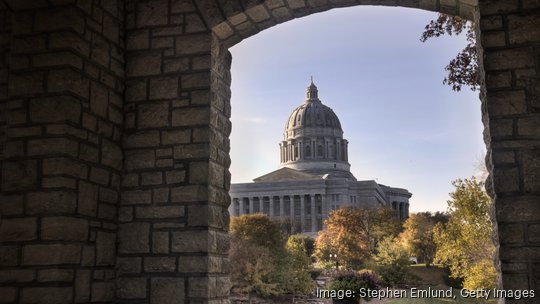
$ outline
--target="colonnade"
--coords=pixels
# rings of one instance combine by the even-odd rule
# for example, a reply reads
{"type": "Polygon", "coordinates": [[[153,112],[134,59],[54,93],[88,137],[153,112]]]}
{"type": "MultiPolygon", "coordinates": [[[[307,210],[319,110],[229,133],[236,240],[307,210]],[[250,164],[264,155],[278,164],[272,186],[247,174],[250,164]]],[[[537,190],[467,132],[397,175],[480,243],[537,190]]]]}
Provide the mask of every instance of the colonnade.
{"type": "Polygon", "coordinates": [[[406,220],[409,216],[409,203],[402,202],[398,202],[394,201],[392,204],[392,208],[395,212],[396,213],[396,217],[401,221],[402,221],[406,220]]]}
{"type": "Polygon", "coordinates": [[[300,224],[302,232],[316,232],[322,229],[322,224],[325,202],[324,195],[318,194],[295,194],[297,195],[255,196],[233,197],[232,202],[231,215],[236,216],[244,214],[263,213],[273,217],[278,217],[282,219],[288,218],[293,220],[300,224]]]}

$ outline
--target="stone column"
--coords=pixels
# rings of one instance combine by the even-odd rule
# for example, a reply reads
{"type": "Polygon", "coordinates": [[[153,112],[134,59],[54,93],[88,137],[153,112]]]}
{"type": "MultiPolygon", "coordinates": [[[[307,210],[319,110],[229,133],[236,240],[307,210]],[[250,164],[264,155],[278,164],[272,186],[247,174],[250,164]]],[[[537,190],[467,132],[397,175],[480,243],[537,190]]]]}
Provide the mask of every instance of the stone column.
{"type": "Polygon", "coordinates": [[[262,196],[260,196],[258,197],[259,201],[259,212],[265,214],[264,205],[264,197],[262,196]]]}
{"type": "Polygon", "coordinates": [[[275,213],[274,215],[274,198],[273,196],[269,196],[269,215],[270,217],[274,217],[275,213]]]}
{"type": "Polygon", "coordinates": [[[249,214],[253,214],[254,212],[254,198],[252,197],[248,197],[249,203],[249,214]]]}
{"type": "Polygon", "coordinates": [[[300,196],[300,214],[301,230],[303,233],[305,230],[305,222],[306,218],[305,211],[305,198],[303,194],[301,195],[300,196]]]}
{"type": "Polygon", "coordinates": [[[245,214],[244,198],[242,196],[239,200],[239,215],[245,214]]]}
{"type": "Polygon", "coordinates": [[[282,220],[284,217],[285,208],[284,207],[284,197],[282,196],[277,197],[279,198],[279,215],[282,220]]]}
{"type": "Polygon", "coordinates": [[[310,195],[311,206],[311,230],[312,232],[316,232],[317,230],[317,221],[316,206],[315,195],[310,195]]]}
{"type": "Polygon", "coordinates": [[[97,301],[114,302],[117,225],[123,152],[122,148],[124,79],[124,5],[123,1],[106,2],[90,1],[80,6],[73,1],[63,2],[21,1],[1,1],[0,6],[0,164],[1,173],[0,218],[0,301],[8,303],[84,303],[97,299],[98,292],[103,296],[97,301]]]}
{"type": "Polygon", "coordinates": [[[294,200],[294,195],[290,195],[289,197],[290,205],[290,213],[291,221],[294,221],[295,219],[295,212],[294,212],[295,210],[294,206],[295,202],[294,204],[295,198],[294,200]]]}

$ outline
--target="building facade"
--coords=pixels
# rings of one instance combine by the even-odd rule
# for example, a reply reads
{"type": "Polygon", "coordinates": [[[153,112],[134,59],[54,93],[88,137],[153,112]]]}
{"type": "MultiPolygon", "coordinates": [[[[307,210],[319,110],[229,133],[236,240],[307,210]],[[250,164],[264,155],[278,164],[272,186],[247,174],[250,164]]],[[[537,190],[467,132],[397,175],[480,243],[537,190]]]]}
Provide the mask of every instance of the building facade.
{"type": "Polygon", "coordinates": [[[322,103],[318,96],[318,90],[312,80],[308,87],[305,101],[293,110],[286,123],[283,141],[279,142],[280,152],[280,169],[254,179],[252,183],[237,183],[231,185],[230,193],[232,201],[229,211],[232,216],[261,212],[273,217],[291,220],[298,232],[315,234],[322,229],[324,220],[332,210],[345,206],[364,207],[386,207],[394,209],[398,219],[405,220],[408,216],[410,192],[405,189],[391,187],[379,184],[372,180],[358,181],[350,171],[350,165],[348,161],[348,141],[343,138],[343,132],[340,121],[332,109],[322,103]]]}

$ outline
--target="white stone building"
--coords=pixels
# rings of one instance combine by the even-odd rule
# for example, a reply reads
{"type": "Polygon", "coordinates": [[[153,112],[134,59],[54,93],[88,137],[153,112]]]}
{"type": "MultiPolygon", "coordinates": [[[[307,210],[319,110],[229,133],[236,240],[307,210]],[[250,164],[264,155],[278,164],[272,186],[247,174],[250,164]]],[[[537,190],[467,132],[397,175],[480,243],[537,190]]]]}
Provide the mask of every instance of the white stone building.
{"type": "Polygon", "coordinates": [[[293,110],[285,126],[284,140],[280,142],[280,169],[254,179],[252,183],[237,183],[231,185],[230,194],[232,201],[229,211],[232,216],[261,212],[273,217],[279,217],[283,219],[291,219],[301,227],[302,232],[314,235],[322,228],[324,220],[332,210],[345,206],[367,207],[386,206],[396,211],[396,216],[401,220],[408,218],[410,192],[405,189],[386,186],[372,180],[358,181],[350,171],[348,160],[348,141],[344,139],[340,121],[332,109],[322,103],[318,96],[318,91],[312,80],[307,89],[307,98],[302,104],[293,110]]]}

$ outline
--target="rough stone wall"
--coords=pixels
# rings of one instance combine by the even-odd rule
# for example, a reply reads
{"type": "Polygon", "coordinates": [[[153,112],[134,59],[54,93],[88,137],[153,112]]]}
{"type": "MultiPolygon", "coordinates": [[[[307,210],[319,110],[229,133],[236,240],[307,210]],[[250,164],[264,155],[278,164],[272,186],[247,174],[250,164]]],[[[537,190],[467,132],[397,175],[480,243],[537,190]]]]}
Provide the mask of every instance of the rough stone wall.
{"type": "MultiPolygon", "coordinates": [[[[105,1],[60,1],[65,5],[48,5],[42,1],[4,1],[10,13],[12,27],[8,64],[8,91],[5,97],[6,137],[2,162],[0,209],[0,269],[1,301],[26,303],[95,302],[114,300],[114,277],[117,209],[122,158],[120,143],[123,120],[122,112],[124,83],[123,37],[123,2],[112,0],[105,1]]],[[[1,69],[0,84],[4,82],[5,69],[1,69]]]]}
{"type": "MultiPolygon", "coordinates": [[[[485,72],[485,85],[483,92],[483,119],[486,127],[485,138],[488,149],[487,161],[491,171],[491,182],[490,191],[494,201],[498,230],[499,252],[502,274],[502,286],[506,289],[533,289],[540,295],[540,239],[538,235],[540,231],[540,64],[540,1],[493,1],[481,0],[479,4],[481,39],[483,50],[483,68],[485,72]]],[[[524,301],[507,299],[506,303],[516,303],[524,301]]]]}
{"type": "Polygon", "coordinates": [[[228,195],[225,187],[230,183],[224,176],[229,161],[227,143],[231,125],[222,113],[230,110],[224,106],[221,96],[227,92],[230,81],[228,66],[211,65],[212,35],[201,16],[197,1],[178,1],[157,0],[153,1],[126,1],[126,58],[125,133],[123,144],[125,155],[121,202],[118,253],[119,274],[117,295],[119,300],[137,300],[147,303],[223,303],[228,295],[227,259],[228,241],[228,195]],[[222,74],[223,81],[211,76],[211,70],[222,74]],[[219,85],[218,94],[210,92],[215,85],[219,85]]]}

